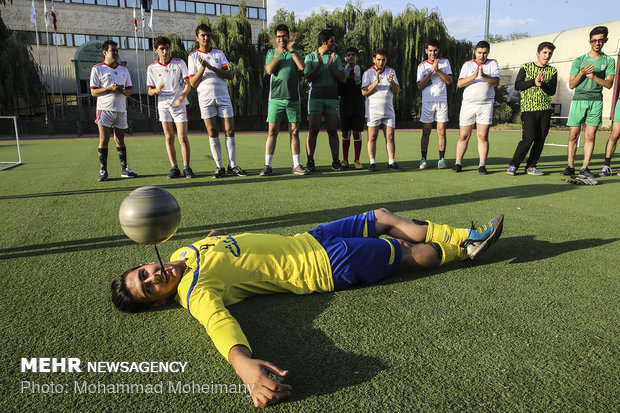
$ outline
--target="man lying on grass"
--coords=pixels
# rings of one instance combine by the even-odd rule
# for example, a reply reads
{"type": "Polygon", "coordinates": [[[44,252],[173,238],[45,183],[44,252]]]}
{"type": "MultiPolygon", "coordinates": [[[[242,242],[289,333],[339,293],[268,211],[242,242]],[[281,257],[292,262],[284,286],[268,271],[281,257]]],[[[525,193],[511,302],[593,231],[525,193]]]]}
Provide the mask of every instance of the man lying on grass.
{"type": "Polygon", "coordinates": [[[238,323],[225,308],[253,295],[291,292],[297,294],[305,294],[347,289],[357,285],[370,285],[378,282],[395,272],[400,265],[415,268],[432,268],[457,259],[474,259],[500,237],[503,225],[503,214],[480,227],[470,229],[456,228],[427,221],[407,220],[382,208],[319,226],[307,232],[290,237],[270,234],[242,234],[233,236],[214,230],[204,239],[177,250],[163,272],[160,264],[148,263],[131,269],[112,282],[112,301],[122,311],[134,312],[163,305],[171,295],[204,325],[219,352],[229,361],[242,381],[253,389],[251,396],[256,407],[264,407],[290,395],[291,386],[270,379],[268,373],[286,377],[287,372],[268,362],[251,358],[250,346],[238,323]],[[394,238],[377,238],[384,233],[394,238]]]}

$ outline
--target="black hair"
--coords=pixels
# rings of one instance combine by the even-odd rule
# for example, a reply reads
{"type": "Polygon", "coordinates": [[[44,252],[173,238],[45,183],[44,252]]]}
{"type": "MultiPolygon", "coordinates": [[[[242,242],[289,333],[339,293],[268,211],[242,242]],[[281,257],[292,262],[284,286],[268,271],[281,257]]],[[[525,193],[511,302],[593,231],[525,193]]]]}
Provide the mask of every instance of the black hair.
{"type": "Polygon", "coordinates": [[[160,36],[154,39],[154,48],[157,49],[160,45],[164,45],[171,46],[171,41],[168,37],[162,36],[160,36]]]}
{"type": "Polygon", "coordinates": [[[144,303],[136,301],[129,291],[126,285],[126,276],[131,272],[141,267],[137,266],[128,270],[117,279],[113,280],[111,284],[112,300],[116,308],[123,312],[136,313],[148,309],[152,303],[144,303]]]}
{"type": "Polygon", "coordinates": [[[537,52],[541,53],[540,52],[545,48],[546,48],[550,49],[552,52],[554,51],[556,47],[553,43],[549,42],[543,42],[538,45],[537,52]]]}
{"type": "Polygon", "coordinates": [[[287,25],[283,24],[278,24],[274,30],[274,35],[278,35],[277,34],[278,31],[282,31],[286,32],[287,35],[289,35],[289,29],[287,25]]]}
{"type": "Polygon", "coordinates": [[[589,35],[590,40],[594,35],[603,34],[605,39],[608,37],[608,28],[605,26],[598,26],[591,30],[591,31],[589,35]]]}
{"type": "Polygon", "coordinates": [[[486,48],[489,52],[490,50],[490,45],[488,41],[482,40],[477,43],[474,49],[474,50],[480,48],[486,48]]]}
{"type": "Polygon", "coordinates": [[[359,55],[359,52],[357,48],[353,47],[349,47],[348,49],[347,47],[345,54],[348,54],[349,52],[353,52],[357,55],[359,55]]]}
{"type": "Polygon", "coordinates": [[[108,50],[110,45],[117,47],[118,45],[115,41],[111,40],[106,40],[106,41],[102,43],[101,48],[102,51],[106,51],[108,50]]]}
{"type": "Polygon", "coordinates": [[[335,39],[335,33],[333,30],[329,29],[324,29],[319,32],[318,37],[318,45],[320,46],[328,42],[330,38],[334,37],[335,39]]]}
{"type": "Polygon", "coordinates": [[[376,55],[381,55],[387,57],[388,57],[387,52],[387,50],[383,48],[377,48],[379,49],[375,49],[373,56],[374,57],[378,56],[376,55]]]}
{"type": "Polygon", "coordinates": [[[199,25],[198,25],[195,31],[196,36],[198,36],[199,32],[202,31],[203,31],[209,34],[213,32],[212,31],[210,27],[205,24],[201,24],[199,25]]]}
{"type": "Polygon", "coordinates": [[[439,42],[437,39],[429,39],[425,45],[425,49],[429,48],[427,47],[429,46],[433,46],[439,48],[440,43],[439,42]]]}

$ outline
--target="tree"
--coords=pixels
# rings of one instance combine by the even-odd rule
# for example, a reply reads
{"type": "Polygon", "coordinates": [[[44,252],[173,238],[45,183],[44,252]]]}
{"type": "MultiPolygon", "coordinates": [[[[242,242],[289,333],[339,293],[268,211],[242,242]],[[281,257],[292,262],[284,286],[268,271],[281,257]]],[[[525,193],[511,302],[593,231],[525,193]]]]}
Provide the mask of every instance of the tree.
{"type": "Polygon", "coordinates": [[[501,42],[510,41],[526,38],[528,38],[531,36],[529,32],[513,32],[505,36],[497,34],[489,34],[488,42],[491,43],[497,43],[501,42]]]}

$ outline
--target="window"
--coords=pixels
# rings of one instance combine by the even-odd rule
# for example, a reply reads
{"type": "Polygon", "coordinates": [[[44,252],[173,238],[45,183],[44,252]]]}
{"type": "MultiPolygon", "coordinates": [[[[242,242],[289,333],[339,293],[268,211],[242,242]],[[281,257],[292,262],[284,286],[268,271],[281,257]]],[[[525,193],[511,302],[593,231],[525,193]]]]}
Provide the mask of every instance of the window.
{"type": "Polygon", "coordinates": [[[247,13],[247,17],[251,19],[257,19],[258,17],[258,9],[253,7],[249,7],[246,9],[247,13]]]}
{"type": "MultiPolygon", "coordinates": [[[[158,9],[161,10],[169,10],[170,8],[169,4],[169,0],[159,0],[158,5],[158,9]]],[[[154,3],[157,1],[158,0],[155,0],[154,3]]]]}
{"type": "Polygon", "coordinates": [[[215,9],[216,8],[215,4],[210,3],[206,3],[205,6],[206,9],[205,14],[214,15],[216,14],[215,9]]]}
{"type": "Polygon", "coordinates": [[[186,2],[184,1],[177,0],[175,4],[175,11],[184,12],[185,12],[185,6],[186,2]]]}
{"type": "Polygon", "coordinates": [[[205,9],[205,4],[200,2],[197,2],[196,5],[196,13],[199,14],[205,14],[206,8],[205,9]]]}
{"type": "Polygon", "coordinates": [[[74,34],[74,46],[78,47],[80,46],[89,40],[89,36],[80,34],[74,34]]]}
{"type": "Polygon", "coordinates": [[[259,8],[259,19],[264,20],[266,20],[266,9],[264,8],[259,8]]]}
{"type": "Polygon", "coordinates": [[[237,6],[231,6],[231,16],[237,15],[239,12],[239,7],[237,6]]]}
{"type": "Polygon", "coordinates": [[[188,13],[195,13],[195,3],[192,1],[186,1],[185,4],[185,11],[188,13]]]}
{"type": "MultiPolygon", "coordinates": [[[[95,4],[95,0],[84,0],[83,3],[86,4],[93,4],[93,5],[95,4]]],[[[81,1],[80,2],[81,4],[81,1]]]]}
{"type": "Polygon", "coordinates": [[[230,16],[231,14],[231,7],[230,5],[226,5],[222,4],[221,7],[221,15],[226,15],[230,16]]]}
{"type": "Polygon", "coordinates": [[[65,39],[66,37],[66,46],[71,47],[75,46],[74,45],[73,40],[73,35],[71,34],[66,34],[65,39]]]}

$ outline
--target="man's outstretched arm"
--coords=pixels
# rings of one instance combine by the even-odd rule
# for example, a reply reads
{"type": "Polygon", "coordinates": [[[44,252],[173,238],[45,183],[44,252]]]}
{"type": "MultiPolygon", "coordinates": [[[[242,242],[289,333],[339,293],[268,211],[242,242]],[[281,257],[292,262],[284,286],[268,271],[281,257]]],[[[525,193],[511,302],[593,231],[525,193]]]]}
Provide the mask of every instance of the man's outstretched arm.
{"type": "Polygon", "coordinates": [[[276,403],[282,399],[290,396],[291,386],[287,384],[276,382],[267,375],[270,373],[283,377],[287,375],[288,371],[283,370],[269,362],[252,358],[250,350],[246,346],[240,345],[235,345],[229,350],[228,359],[237,374],[246,386],[251,395],[253,402],[256,407],[264,407],[276,403]]]}

